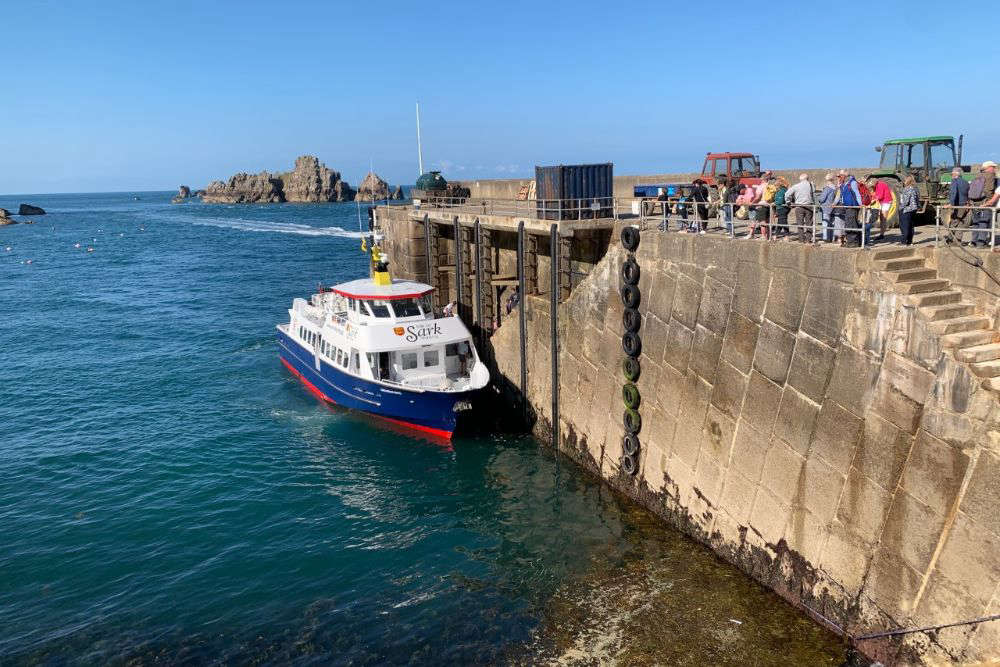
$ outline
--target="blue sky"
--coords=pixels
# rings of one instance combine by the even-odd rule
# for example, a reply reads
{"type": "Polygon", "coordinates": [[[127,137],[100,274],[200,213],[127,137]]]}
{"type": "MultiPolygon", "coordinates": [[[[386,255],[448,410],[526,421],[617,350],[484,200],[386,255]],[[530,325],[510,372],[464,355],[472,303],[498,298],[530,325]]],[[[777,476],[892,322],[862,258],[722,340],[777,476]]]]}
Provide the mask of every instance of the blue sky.
{"type": "Polygon", "coordinates": [[[0,192],[17,193],[171,189],[182,183],[197,187],[235,172],[288,169],[298,154],[313,153],[356,185],[371,162],[391,183],[412,183],[417,175],[413,101],[421,102],[425,167],[441,168],[451,178],[531,176],[535,164],[614,161],[617,174],[699,170],[705,150],[748,150],[761,154],[764,165],[778,168],[875,164],[873,146],[894,135],[966,133],[966,161],[1000,157],[1000,124],[995,122],[998,92],[994,21],[970,21],[976,12],[959,11],[952,27],[938,2],[839,3],[648,3],[457,3],[424,1],[411,3],[259,2],[114,2],[6,3],[3,100],[0,104],[0,192]]]}

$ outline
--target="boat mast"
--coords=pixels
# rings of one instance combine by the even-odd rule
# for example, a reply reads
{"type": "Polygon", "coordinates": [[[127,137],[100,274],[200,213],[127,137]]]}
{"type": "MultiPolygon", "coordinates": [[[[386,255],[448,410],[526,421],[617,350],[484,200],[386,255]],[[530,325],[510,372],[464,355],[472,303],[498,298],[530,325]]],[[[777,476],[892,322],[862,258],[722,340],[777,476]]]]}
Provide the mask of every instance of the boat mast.
{"type": "Polygon", "coordinates": [[[416,102],[416,123],[417,137],[418,159],[418,170],[419,168],[418,176],[423,174],[422,154],[420,130],[419,102],[416,102]]]}

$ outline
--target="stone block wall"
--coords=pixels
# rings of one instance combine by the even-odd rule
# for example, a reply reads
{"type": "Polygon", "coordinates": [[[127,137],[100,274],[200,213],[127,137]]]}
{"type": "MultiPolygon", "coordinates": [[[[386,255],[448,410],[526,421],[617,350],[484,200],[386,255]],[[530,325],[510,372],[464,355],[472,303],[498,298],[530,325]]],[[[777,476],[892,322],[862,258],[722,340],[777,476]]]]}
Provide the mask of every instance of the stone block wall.
{"type": "MultiPolygon", "coordinates": [[[[1000,612],[1000,406],[965,366],[942,352],[940,343],[902,298],[879,283],[867,252],[789,244],[742,241],[646,231],[636,256],[641,268],[642,317],[640,471],[634,479],[619,471],[622,435],[622,310],[619,271],[625,254],[615,238],[607,254],[559,309],[560,449],[600,477],[701,541],[788,600],[856,633],[949,622],[1000,612]]],[[[1000,623],[985,623],[892,640],[867,641],[860,646],[870,655],[889,661],[975,661],[1000,657],[1000,623]]],[[[537,417],[536,433],[551,438],[551,381],[548,302],[531,296],[523,301],[528,321],[526,397],[537,417]]],[[[515,387],[519,378],[518,328],[513,317],[491,339],[502,380],[515,387]]]]}

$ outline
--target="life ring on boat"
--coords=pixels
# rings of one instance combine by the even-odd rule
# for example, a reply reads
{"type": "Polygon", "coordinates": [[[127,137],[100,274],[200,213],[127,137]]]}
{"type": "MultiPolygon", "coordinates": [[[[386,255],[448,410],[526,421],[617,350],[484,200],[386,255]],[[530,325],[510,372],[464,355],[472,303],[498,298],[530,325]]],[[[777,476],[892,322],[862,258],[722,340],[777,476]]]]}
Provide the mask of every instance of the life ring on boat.
{"type": "Polygon", "coordinates": [[[636,285],[639,281],[640,273],[640,267],[633,257],[629,257],[622,265],[621,272],[621,276],[624,283],[632,285],[636,285]]]}
{"type": "Polygon", "coordinates": [[[628,382],[622,386],[622,395],[624,404],[629,408],[636,409],[638,408],[641,400],[641,396],[637,387],[634,383],[628,382]]]}
{"type": "Polygon", "coordinates": [[[638,464],[636,456],[627,455],[623,455],[620,466],[622,471],[628,476],[634,476],[638,471],[638,464]]]}
{"type": "Polygon", "coordinates": [[[626,431],[631,434],[637,434],[641,429],[641,416],[639,412],[632,408],[625,408],[623,415],[623,425],[626,431]]]}
{"type": "Polygon", "coordinates": [[[641,325],[641,317],[638,311],[634,308],[625,308],[623,312],[623,325],[626,331],[633,332],[637,332],[641,325]]]}
{"type": "Polygon", "coordinates": [[[622,367],[625,378],[633,383],[639,378],[641,370],[640,363],[637,358],[630,357],[626,357],[623,361],[622,367]]]}
{"type": "Polygon", "coordinates": [[[633,332],[626,332],[622,338],[622,347],[627,356],[637,358],[641,352],[641,340],[637,334],[633,332]]]}
{"type": "Polygon", "coordinates": [[[625,226],[622,230],[620,236],[623,246],[628,252],[634,252],[638,247],[640,239],[640,234],[638,228],[631,226],[625,226]]]}
{"type": "Polygon", "coordinates": [[[623,454],[630,456],[636,456],[639,451],[639,442],[636,435],[630,433],[623,437],[622,444],[623,454]]]}
{"type": "Polygon", "coordinates": [[[638,288],[634,285],[628,284],[623,284],[620,290],[620,295],[624,305],[629,308],[636,308],[640,302],[640,293],[638,288]]]}

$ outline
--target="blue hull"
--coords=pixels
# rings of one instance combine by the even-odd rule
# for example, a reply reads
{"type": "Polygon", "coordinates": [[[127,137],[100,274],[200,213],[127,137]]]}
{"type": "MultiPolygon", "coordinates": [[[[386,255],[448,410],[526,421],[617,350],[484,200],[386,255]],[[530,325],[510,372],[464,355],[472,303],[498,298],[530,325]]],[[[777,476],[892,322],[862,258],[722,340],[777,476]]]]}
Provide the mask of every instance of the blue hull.
{"type": "Polygon", "coordinates": [[[468,399],[471,393],[414,392],[399,388],[392,388],[349,375],[324,360],[317,371],[314,353],[280,330],[278,334],[279,354],[284,364],[311,389],[328,402],[376,415],[407,426],[442,437],[450,437],[455,429],[457,416],[453,408],[457,402],[468,399]]]}

